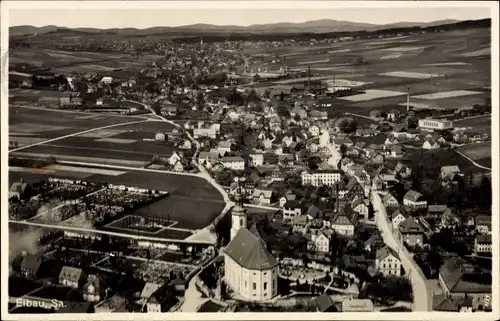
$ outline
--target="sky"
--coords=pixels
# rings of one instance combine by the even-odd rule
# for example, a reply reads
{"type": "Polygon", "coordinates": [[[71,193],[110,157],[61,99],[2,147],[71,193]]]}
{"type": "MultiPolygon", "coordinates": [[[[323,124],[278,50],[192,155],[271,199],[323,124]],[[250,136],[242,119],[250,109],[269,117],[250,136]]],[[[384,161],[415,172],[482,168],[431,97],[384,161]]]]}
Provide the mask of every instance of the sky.
{"type": "Polygon", "coordinates": [[[56,25],[62,27],[122,28],[145,28],[163,26],[180,26],[201,23],[219,25],[233,25],[246,26],[254,24],[261,24],[283,22],[301,22],[324,19],[329,19],[376,24],[384,24],[403,21],[410,22],[427,22],[447,19],[466,20],[482,19],[491,17],[490,8],[463,8],[434,8],[387,8],[299,9],[201,9],[181,9],[105,10],[74,9],[48,10],[13,9],[9,10],[9,26],[27,25],[36,26],[56,25]]]}

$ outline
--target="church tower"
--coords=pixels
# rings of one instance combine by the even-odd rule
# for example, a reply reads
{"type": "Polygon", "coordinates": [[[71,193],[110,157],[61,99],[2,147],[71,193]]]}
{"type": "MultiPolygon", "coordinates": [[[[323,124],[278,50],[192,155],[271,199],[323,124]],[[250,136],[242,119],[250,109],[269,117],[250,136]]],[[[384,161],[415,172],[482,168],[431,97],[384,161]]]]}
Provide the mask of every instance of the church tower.
{"type": "Polygon", "coordinates": [[[243,204],[243,197],[240,184],[240,178],[235,178],[236,182],[238,185],[236,190],[235,199],[235,205],[232,210],[231,215],[232,222],[231,227],[230,236],[232,240],[241,228],[247,228],[247,220],[246,211],[243,204]]]}

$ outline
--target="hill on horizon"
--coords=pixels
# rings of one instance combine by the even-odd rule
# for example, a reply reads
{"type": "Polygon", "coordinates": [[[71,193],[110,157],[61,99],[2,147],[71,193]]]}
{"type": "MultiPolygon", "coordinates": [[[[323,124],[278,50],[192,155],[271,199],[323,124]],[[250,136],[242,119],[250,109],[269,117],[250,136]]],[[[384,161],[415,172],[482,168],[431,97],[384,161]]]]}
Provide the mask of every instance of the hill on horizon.
{"type": "Polygon", "coordinates": [[[420,22],[400,22],[380,25],[356,22],[343,21],[327,19],[311,21],[299,23],[284,22],[282,23],[258,24],[247,26],[225,25],[200,24],[172,27],[154,27],[142,29],[132,28],[113,28],[109,29],[89,28],[75,28],[61,27],[53,25],[38,27],[26,25],[22,26],[14,26],[9,28],[9,32],[10,36],[36,36],[49,33],[62,32],[71,32],[87,34],[114,34],[124,36],[144,36],[163,33],[169,34],[186,32],[204,34],[222,34],[239,33],[262,34],[284,34],[307,33],[351,32],[358,31],[372,31],[395,28],[422,27],[429,27],[456,23],[460,20],[442,20],[424,23],[420,22]]]}

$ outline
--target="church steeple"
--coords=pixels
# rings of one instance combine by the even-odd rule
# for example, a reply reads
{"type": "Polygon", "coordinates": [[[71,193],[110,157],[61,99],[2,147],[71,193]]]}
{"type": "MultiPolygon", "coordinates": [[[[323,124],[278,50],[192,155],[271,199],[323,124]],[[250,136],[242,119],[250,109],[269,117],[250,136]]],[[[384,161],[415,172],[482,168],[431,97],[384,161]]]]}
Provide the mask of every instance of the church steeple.
{"type": "Polygon", "coordinates": [[[244,180],[244,179],[238,177],[234,179],[237,184],[235,199],[235,205],[232,210],[231,214],[232,218],[231,233],[231,240],[236,235],[240,228],[247,228],[247,220],[246,211],[243,204],[243,196],[241,187],[240,182],[244,180]]]}

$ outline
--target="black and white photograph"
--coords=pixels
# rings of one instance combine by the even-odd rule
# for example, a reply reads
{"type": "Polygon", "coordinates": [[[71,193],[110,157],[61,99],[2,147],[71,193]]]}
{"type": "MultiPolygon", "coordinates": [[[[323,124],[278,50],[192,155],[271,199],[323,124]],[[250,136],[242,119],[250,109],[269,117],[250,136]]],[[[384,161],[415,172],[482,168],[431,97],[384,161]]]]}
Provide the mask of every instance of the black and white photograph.
{"type": "Polygon", "coordinates": [[[454,318],[463,312],[483,315],[482,320],[498,319],[498,210],[498,103],[498,2],[375,2],[306,2],[270,1],[240,2],[54,1],[6,1],[2,3],[2,290],[2,320],[147,318],[241,320],[250,318],[288,320],[331,319],[347,312],[361,313],[360,320],[386,318],[409,319],[416,313],[427,319],[454,318]]]}

